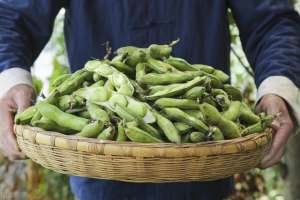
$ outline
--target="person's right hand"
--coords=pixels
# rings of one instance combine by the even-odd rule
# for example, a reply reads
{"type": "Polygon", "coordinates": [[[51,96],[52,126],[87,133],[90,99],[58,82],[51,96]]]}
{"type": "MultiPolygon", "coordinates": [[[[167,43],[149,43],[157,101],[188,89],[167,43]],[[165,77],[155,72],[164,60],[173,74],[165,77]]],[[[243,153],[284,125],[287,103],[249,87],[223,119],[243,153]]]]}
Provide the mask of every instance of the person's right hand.
{"type": "Polygon", "coordinates": [[[14,124],[14,117],[13,113],[16,111],[19,113],[23,111],[28,107],[34,102],[35,95],[35,91],[30,85],[20,84],[13,87],[9,90],[6,93],[0,100],[0,114],[1,118],[0,123],[0,151],[11,160],[24,159],[25,155],[20,151],[17,144],[13,126],[14,124]]]}

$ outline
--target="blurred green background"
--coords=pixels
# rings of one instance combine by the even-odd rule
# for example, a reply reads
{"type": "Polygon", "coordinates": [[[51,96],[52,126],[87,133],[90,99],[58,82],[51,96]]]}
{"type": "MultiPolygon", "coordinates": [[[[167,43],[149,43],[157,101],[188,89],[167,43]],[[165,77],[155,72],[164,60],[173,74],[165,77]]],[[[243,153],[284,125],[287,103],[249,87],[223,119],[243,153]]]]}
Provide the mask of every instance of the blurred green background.
{"type": "MultiPolygon", "coordinates": [[[[300,160],[298,157],[300,150],[300,137],[297,135],[292,138],[287,147],[286,155],[279,164],[271,168],[264,170],[255,169],[243,174],[239,174],[235,176],[236,183],[235,185],[236,193],[229,199],[234,200],[250,200],[254,199],[263,200],[300,200],[300,160]]],[[[68,183],[68,177],[46,169],[36,164],[29,160],[23,161],[10,162],[2,156],[0,156],[0,200],[5,199],[23,199],[46,200],[68,200],[75,199],[70,190],[68,183]]],[[[69,72],[68,63],[66,57],[63,32],[63,27],[64,11],[62,10],[57,17],[54,30],[51,39],[32,67],[33,80],[37,91],[47,94],[49,82],[53,81],[57,76],[69,72]]],[[[232,84],[239,87],[243,92],[245,97],[250,104],[254,105],[256,90],[253,78],[253,73],[245,56],[242,49],[239,37],[239,33],[229,10],[228,15],[230,22],[230,26],[232,42],[231,47],[231,70],[232,84]]],[[[300,0],[292,1],[297,10],[300,11],[300,0]]],[[[100,58],[105,55],[99,55],[100,58]]]]}

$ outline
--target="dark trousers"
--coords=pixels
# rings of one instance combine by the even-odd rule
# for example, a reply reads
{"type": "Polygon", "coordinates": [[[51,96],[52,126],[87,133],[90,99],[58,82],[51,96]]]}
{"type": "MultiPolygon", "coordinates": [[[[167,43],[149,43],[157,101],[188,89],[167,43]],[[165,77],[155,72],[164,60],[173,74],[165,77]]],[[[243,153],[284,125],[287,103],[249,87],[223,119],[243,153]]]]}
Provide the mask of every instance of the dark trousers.
{"type": "Polygon", "coordinates": [[[159,184],[149,183],[132,183],[85,178],[83,177],[75,177],[70,177],[70,182],[72,190],[76,197],[82,200],[221,200],[228,196],[233,190],[233,179],[229,178],[216,181],[206,182],[171,183],[163,183],[159,184]]]}

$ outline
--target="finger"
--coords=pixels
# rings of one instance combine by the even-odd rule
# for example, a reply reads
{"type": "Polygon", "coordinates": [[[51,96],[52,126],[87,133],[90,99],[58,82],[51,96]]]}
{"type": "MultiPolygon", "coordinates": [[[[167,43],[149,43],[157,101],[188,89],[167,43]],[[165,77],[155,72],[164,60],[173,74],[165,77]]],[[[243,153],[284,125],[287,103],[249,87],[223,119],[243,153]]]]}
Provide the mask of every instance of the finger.
{"type": "Polygon", "coordinates": [[[14,100],[16,104],[17,108],[17,112],[20,113],[22,112],[27,108],[32,105],[33,101],[32,96],[28,94],[21,93],[17,95],[14,98],[14,100]]]}
{"type": "Polygon", "coordinates": [[[271,129],[272,128],[276,131],[278,131],[280,128],[280,123],[278,119],[276,119],[271,123],[270,127],[271,125],[271,129]]]}
{"type": "Polygon", "coordinates": [[[5,104],[1,106],[0,112],[0,116],[2,116],[0,123],[0,128],[1,142],[2,146],[1,147],[4,152],[5,150],[5,154],[11,159],[13,159],[16,157],[22,157],[25,155],[24,154],[20,152],[18,146],[16,142],[15,136],[13,130],[13,119],[12,114],[9,110],[10,108],[6,105],[5,104]]]}
{"type": "Polygon", "coordinates": [[[282,149],[281,147],[279,151],[275,156],[275,157],[269,160],[261,162],[259,166],[259,168],[264,169],[265,169],[272,166],[280,161],[282,156],[283,156],[284,152],[284,147],[282,147],[282,149]]]}
{"type": "Polygon", "coordinates": [[[5,154],[9,159],[10,160],[24,159],[25,158],[25,154],[24,154],[17,149],[15,148],[15,144],[16,144],[15,140],[12,136],[8,136],[7,139],[4,144],[2,143],[3,146],[1,147],[5,148],[5,154]]]}
{"type": "Polygon", "coordinates": [[[270,115],[275,114],[277,114],[279,111],[280,110],[278,106],[278,101],[277,103],[278,98],[276,97],[274,100],[274,95],[267,95],[263,97],[257,105],[255,109],[257,114],[258,113],[265,112],[265,113],[270,115]]]}
{"type": "Polygon", "coordinates": [[[286,143],[289,136],[290,128],[288,124],[282,124],[282,125],[279,130],[275,133],[272,143],[271,148],[269,152],[261,161],[262,165],[264,165],[267,163],[272,162],[278,155],[281,156],[279,153],[280,153],[281,148],[283,148],[286,143]]]}

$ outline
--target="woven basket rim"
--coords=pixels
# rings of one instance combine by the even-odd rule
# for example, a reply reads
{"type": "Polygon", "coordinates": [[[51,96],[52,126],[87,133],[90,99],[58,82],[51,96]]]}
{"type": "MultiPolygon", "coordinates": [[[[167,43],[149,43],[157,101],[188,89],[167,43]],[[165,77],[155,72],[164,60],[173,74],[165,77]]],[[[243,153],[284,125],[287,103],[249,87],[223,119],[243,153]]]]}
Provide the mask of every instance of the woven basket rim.
{"type": "Polygon", "coordinates": [[[31,141],[32,143],[50,147],[64,149],[76,151],[84,153],[104,155],[132,156],[139,157],[167,157],[171,158],[178,157],[209,156],[216,155],[241,153],[264,147],[264,146],[268,144],[272,137],[273,130],[269,127],[264,133],[256,133],[243,137],[230,140],[215,141],[196,143],[177,144],[171,143],[146,143],[126,142],[122,142],[106,140],[102,140],[91,138],[86,138],[74,135],[66,135],[56,132],[48,131],[35,127],[24,125],[15,125],[15,130],[17,138],[22,137],[23,139],[31,141]]]}

